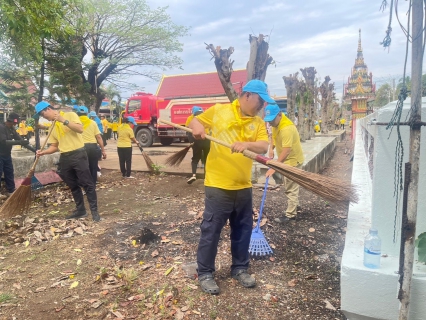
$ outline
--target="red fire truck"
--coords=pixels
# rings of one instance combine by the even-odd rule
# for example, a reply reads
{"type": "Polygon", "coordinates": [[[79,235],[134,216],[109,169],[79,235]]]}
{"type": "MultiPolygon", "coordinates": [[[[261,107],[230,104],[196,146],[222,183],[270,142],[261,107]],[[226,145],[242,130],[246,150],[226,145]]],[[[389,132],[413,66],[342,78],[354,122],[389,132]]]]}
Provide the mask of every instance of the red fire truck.
{"type": "Polygon", "coordinates": [[[208,108],[217,103],[229,103],[229,99],[225,96],[195,97],[182,97],[174,99],[164,99],[149,93],[137,92],[128,99],[125,111],[124,116],[133,116],[137,124],[134,130],[136,139],[141,143],[142,147],[149,147],[155,142],[159,142],[164,145],[169,145],[175,140],[186,140],[186,131],[178,130],[170,126],[159,123],[159,118],[164,119],[181,125],[185,125],[187,118],[191,115],[193,106],[199,106],[206,110],[208,108]]]}

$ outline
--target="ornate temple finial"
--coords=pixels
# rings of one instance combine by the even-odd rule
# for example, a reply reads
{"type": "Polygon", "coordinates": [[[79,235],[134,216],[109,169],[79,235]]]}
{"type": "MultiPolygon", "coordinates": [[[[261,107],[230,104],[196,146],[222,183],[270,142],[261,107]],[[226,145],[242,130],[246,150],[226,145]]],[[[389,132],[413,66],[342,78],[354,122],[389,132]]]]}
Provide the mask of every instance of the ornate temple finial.
{"type": "Polygon", "coordinates": [[[359,37],[358,46],[358,50],[359,52],[362,51],[361,42],[361,29],[359,29],[359,37]]]}

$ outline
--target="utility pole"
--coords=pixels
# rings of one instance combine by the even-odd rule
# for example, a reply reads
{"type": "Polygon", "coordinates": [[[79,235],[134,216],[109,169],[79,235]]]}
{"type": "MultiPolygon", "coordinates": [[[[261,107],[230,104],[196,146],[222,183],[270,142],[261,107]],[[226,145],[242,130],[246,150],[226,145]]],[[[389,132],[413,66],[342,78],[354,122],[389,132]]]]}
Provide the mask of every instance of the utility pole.
{"type": "Polygon", "coordinates": [[[418,199],[419,164],[421,128],[421,109],[422,105],[421,96],[423,48],[423,0],[412,0],[411,12],[412,16],[412,50],[411,83],[411,97],[410,132],[409,167],[411,164],[411,172],[407,172],[410,178],[407,182],[408,186],[407,205],[407,216],[408,222],[405,228],[404,258],[403,269],[403,277],[402,286],[398,296],[401,302],[400,309],[399,320],[408,320],[409,316],[410,296],[414,259],[416,227],[418,199]]]}

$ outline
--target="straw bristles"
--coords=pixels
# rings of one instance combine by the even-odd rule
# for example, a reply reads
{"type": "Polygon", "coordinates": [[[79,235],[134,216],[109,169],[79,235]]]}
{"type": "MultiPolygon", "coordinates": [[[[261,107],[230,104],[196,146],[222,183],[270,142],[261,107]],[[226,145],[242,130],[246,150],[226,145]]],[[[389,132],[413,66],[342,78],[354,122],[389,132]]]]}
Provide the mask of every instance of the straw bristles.
{"type": "Polygon", "coordinates": [[[21,214],[25,214],[31,206],[32,199],[31,192],[31,178],[26,177],[22,183],[4,203],[0,209],[0,218],[10,218],[17,215],[21,214]]]}
{"type": "Polygon", "coordinates": [[[145,162],[150,172],[154,172],[154,163],[151,158],[150,158],[146,152],[142,151],[142,154],[145,162]]]}
{"type": "Polygon", "coordinates": [[[175,153],[167,158],[166,157],[165,163],[166,165],[171,166],[179,166],[184,159],[187,154],[189,150],[192,146],[194,144],[190,144],[190,145],[184,148],[180,151],[175,153]]]}
{"type": "Polygon", "coordinates": [[[310,172],[284,164],[275,160],[269,160],[265,164],[271,168],[282,174],[282,175],[295,182],[306,189],[332,202],[340,204],[346,204],[348,201],[356,203],[358,202],[358,198],[356,190],[350,183],[341,180],[310,172]]]}

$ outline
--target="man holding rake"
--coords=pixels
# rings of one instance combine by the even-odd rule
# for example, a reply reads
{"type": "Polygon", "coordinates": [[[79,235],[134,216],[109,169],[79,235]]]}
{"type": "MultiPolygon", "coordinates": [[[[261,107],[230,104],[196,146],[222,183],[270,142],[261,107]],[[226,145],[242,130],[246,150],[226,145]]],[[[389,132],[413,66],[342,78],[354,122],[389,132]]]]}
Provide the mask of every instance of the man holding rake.
{"type": "MultiPolygon", "coordinates": [[[[286,117],[281,111],[278,105],[269,104],[265,109],[265,114],[264,121],[269,123],[272,127],[272,137],[273,143],[277,150],[278,161],[291,166],[301,168],[304,161],[304,156],[300,141],[299,134],[296,127],[291,120],[286,117]]],[[[287,209],[284,217],[278,218],[279,222],[286,222],[296,219],[298,202],[299,189],[299,185],[293,181],[284,177],[285,193],[287,197],[288,203],[287,209]]],[[[265,175],[268,177],[272,176],[276,171],[270,168],[265,175]]]]}
{"type": "Polygon", "coordinates": [[[201,232],[197,254],[198,276],[201,288],[205,292],[211,294],[218,294],[220,290],[213,277],[218,244],[222,229],[229,218],[231,230],[231,251],[232,255],[231,276],[245,287],[254,287],[256,283],[254,278],[247,271],[249,264],[249,247],[253,224],[252,189],[251,180],[252,160],[243,156],[242,152],[248,150],[260,154],[266,153],[268,149],[268,137],[264,123],[257,115],[262,109],[266,103],[275,103],[268,93],[266,84],[259,80],[252,80],[246,84],[240,97],[230,104],[216,104],[192,120],[189,126],[193,131],[194,139],[205,139],[205,129],[210,129],[213,137],[227,142],[231,145],[232,153],[228,148],[215,143],[211,144],[210,151],[207,158],[208,168],[205,179],[205,210],[200,228],[201,232]]]}

